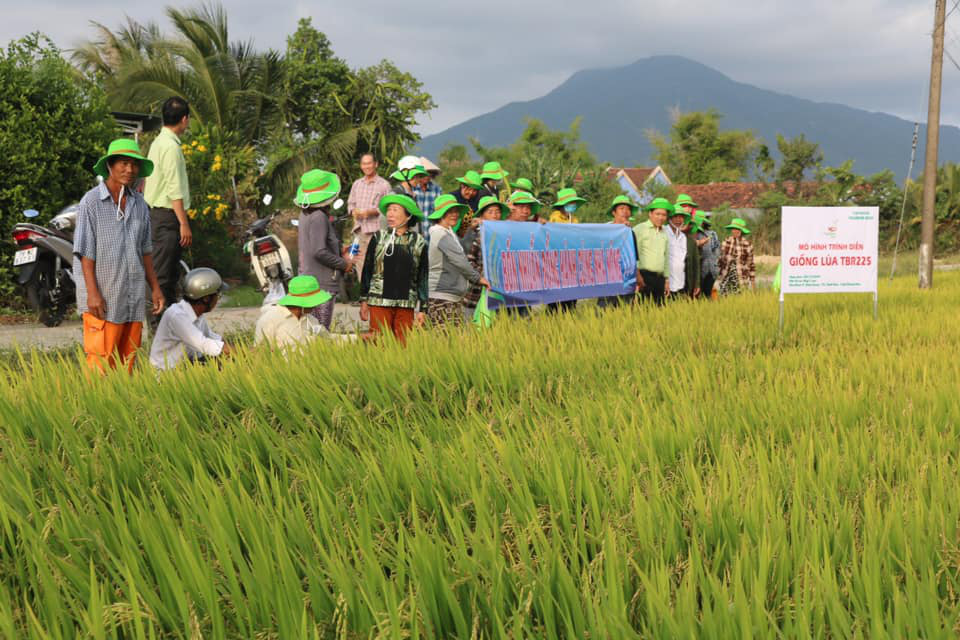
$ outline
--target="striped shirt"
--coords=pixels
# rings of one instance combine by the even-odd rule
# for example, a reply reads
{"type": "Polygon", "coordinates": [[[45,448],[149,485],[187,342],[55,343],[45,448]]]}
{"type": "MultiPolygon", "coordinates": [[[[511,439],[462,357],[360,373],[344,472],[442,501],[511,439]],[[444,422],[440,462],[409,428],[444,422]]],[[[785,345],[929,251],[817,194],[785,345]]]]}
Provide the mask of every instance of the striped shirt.
{"type": "Polygon", "coordinates": [[[73,271],[76,283],[78,312],[82,314],[88,311],[86,283],[81,266],[81,256],[95,261],[95,278],[106,308],[105,320],[112,323],[144,322],[147,284],[142,257],[152,253],[150,214],[146,203],[139,193],[125,188],[126,206],[118,218],[118,207],[104,182],[86,193],[79,204],[73,250],[74,254],[73,271]]]}

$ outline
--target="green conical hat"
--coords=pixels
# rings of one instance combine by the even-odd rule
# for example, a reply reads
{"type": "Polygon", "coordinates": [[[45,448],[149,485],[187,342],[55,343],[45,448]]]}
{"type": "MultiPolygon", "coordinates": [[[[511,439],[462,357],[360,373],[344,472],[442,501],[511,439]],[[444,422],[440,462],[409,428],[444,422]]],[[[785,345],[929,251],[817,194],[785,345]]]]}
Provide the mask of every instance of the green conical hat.
{"type": "Polygon", "coordinates": [[[389,204],[397,204],[403,207],[409,215],[417,219],[422,220],[424,216],[417,204],[409,195],[403,194],[388,194],[380,199],[378,207],[381,213],[386,214],[389,204]]]}
{"type": "Polygon", "coordinates": [[[431,220],[439,220],[451,209],[456,207],[459,211],[458,224],[463,215],[470,211],[469,205],[461,204],[453,194],[444,194],[437,197],[434,201],[434,212],[427,217],[431,220]]]}
{"type": "Polygon", "coordinates": [[[572,203],[582,204],[586,202],[586,200],[578,196],[576,190],[572,188],[563,188],[565,189],[560,189],[557,195],[557,202],[553,203],[553,208],[561,208],[572,203]]]}
{"type": "Polygon", "coordinates": [[[407,170],[401,170],[399,169],[389,176],[391,179],[402,182],[420,176],[427,176],[429,175],[421,164],[407,170]]]}
{"type": "Polygon", "coordinates": [[[516,191],[511,194],[509,201],[513,204],[527,204],[531,206],[531,212],[533,215],[537,215],[542,205],[543,204],[530,193],[525,191],[516,191]]]}
{"type": "Polygon", "coordinates": [[[635,203],[626,195],[620,195],[614,198],[608,210],[608,215],[612,215],[615,208],[620,205],[628,205],[631,210],[631,217],[636,214],[640,207],[635,203]]]}
{"type": "Polygon", "coordinates": [[[93,168],[94,172],[104,178],[109,177],[109,170],[107,164],[109,158],[115,156],[125,156],[140,160],[140,168],[139,177],[144,178],[152,174],[154,166],[153,162],[141,154],[139,147],[136,141],[126,138],[120,138],[112,141],[109,146],[107,153],[98,160],[93,168]]]}
{"type": "Polygon", "coordinates": [[[295,203],[302,208],[327,202],[337,197],[342,187],[338,176],[333,173],[324,170],[314,169],[303,174],[295,199],[295,203]]]}
{"type": "Polygon", "coordinates": [[[482,180],[502,180],[510,174],[503,170],[499,162],[491,161],[492,162],[487,162],[483,165],[481,177],[482,180]]]}
{"type": "Polygon", "coordinates": [[[533,193],[533,184],[529,179],[525,178],[519,178],[514,182],[510,183],[511,188],[533,193]]]}
{"type": "Polygon", "coordinates": [[[501,219],[505,218],[510,212],[509,206],[501,202],[495,196],[486,196],[481,198],[479,202],[477,211],[478,215],[482,215],[483,211],[490,206],[498,206],[501,213],[501,219]]]}
{"type": "Polygon", "coordinates": [[[470,170],[460,177],[455,180],[466,186],[478,190],[482,189],[482,178],[476,171],[470,170]]]}
{"type": "Polygon", "coordinates": [[[659,197],[653,200],[645,207],[645,211],[651,211],[657,209],[664,209],[669,215],[673,215],[674,211],[674,205],[666,198],[659,197]]]}
{"type": "Polygon", "coordinates": [[[698,206],[692,199],[689,195],[685,194],[679,194],[676,199],[675,206],[685,205],[689,205],[695,208],[698,206]]]}
{"type": "Polygon", "coordinates": [[[725,226],[726,229],[737,229],[741,231],[744,235],[748,235],[752,232],[747,228],[745,219],[739,218],[734,218],[731,223],[725,226]]]}
{"type": "Polygon", "coordinates": [[[317,279],[310,275],[300,275],[291,279],[288,284],[288,293],[275,304],[282,306],[293,306],[305,308],[313,308],[325,303],[332,298],[330,293],[320,288],[317,279]]]}

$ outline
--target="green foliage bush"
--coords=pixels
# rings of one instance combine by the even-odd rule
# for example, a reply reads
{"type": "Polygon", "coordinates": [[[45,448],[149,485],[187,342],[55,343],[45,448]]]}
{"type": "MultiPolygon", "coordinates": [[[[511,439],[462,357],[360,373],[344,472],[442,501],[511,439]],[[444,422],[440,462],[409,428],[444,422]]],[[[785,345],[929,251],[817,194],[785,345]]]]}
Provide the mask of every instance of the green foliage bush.
{"type": "Polygon", "coordinates": [[[84,79],[61,57],[60,52],[49,40],[36,33],[11,43],[5,51],[0,52],[0,196],[0,300],[8,304],[16,300],[11,259],[12,245],[7,242],[12,226],[21,219],[22,210],[33,208],[41,212],[41,221],[47,220],[64,206],[76,201],[97,182],[91,168],[112,137],[117,135],[116,125],[111,117],[104,92],[94,84],[84,79]]]}

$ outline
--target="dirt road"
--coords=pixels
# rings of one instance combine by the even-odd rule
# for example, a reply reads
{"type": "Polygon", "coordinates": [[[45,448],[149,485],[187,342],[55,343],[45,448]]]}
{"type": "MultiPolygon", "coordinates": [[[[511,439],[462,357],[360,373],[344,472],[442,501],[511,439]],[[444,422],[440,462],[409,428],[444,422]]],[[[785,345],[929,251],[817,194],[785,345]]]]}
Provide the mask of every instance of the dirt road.
{"type": "MultiPolygon", "coordinates": [[[[82,325],[79,318],[73,317],[57,327],[49,328],[39,324],[25,324],[0,326],[0,350],[13,350],[18,348],[22,350],[68,348],[81,343],[82,335],[82,325]]],[[[259,314],[259,307],[243,307],[239,308],[217,309],[208,315],[208,322],[215,331],[224,334],[253,329],[259,314]]],[[[335,311],[334,324],[334,331],[352,333],[359,327],[365,326],[359,319],[359,307],[338,304],[335,311]]]]}

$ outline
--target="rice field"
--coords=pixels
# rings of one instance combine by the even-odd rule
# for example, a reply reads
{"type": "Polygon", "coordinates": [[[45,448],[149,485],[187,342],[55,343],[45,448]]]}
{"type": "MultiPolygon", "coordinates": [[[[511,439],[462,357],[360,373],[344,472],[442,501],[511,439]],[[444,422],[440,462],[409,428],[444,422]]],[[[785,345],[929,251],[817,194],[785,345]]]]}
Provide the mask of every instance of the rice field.
{"type": "Polygon", "coordinates": [[[918,292],[912,277],[882,283],[879,321],[873,321],[869,296],[788,298],[786,330],[778,336],[776,298],[769,292],[708,304],[693,304],[502,321],[486,332],[414,336],[408,347],[318,344],[289,361],[269,352],[246,352],[222,368],[186,368],[159,379],[150,371],[86,381],[72,358],[38,357],[0,370],[0,633],[5,638],[796,638],[956,638],[960,601],[960,428],[957,311],[960,306],[960,274],[937,274],[934,292],[918,292]]]}

